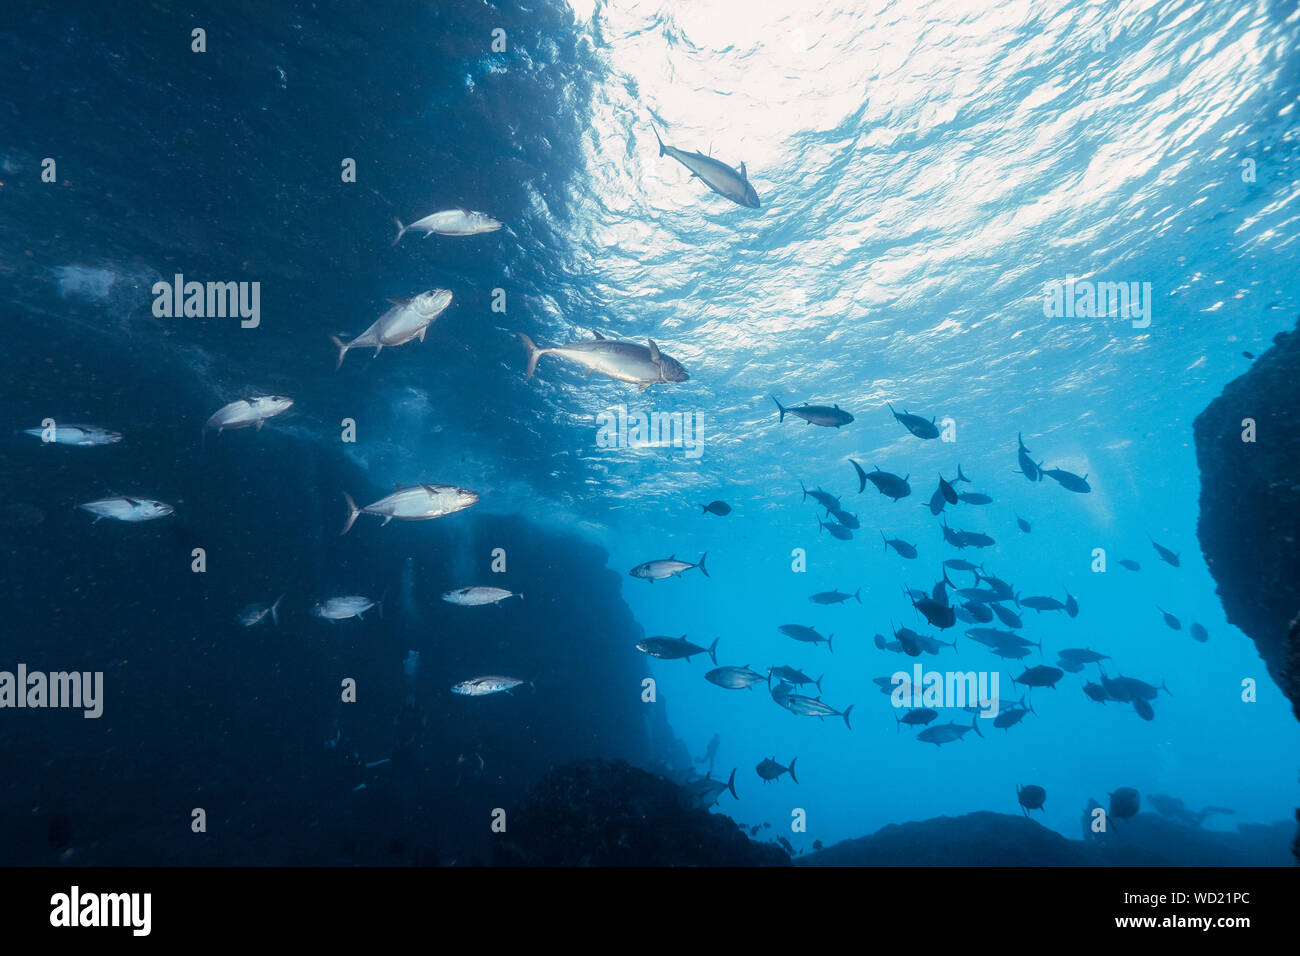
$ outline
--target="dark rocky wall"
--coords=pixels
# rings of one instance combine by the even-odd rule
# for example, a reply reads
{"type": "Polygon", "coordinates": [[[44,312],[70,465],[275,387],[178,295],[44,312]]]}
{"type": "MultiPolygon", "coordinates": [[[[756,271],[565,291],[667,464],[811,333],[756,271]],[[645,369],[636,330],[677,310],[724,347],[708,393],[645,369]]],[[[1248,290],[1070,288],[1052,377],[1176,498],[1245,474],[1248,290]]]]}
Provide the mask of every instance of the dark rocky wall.
{"type": "Polygon", "coordinates": [[[1258,357],[1251,369],[1233,382],[1195,419],[1194,431],[1201,481],[1199,540],[1229,621],[1252,638],[1271,675],[1290,700],[1300,720],[1300,333],[1277,334],[1273,347],[1258,357]],[[1245,418],[1256,422],[1256,442],[1242,441],[1245,418]]]}

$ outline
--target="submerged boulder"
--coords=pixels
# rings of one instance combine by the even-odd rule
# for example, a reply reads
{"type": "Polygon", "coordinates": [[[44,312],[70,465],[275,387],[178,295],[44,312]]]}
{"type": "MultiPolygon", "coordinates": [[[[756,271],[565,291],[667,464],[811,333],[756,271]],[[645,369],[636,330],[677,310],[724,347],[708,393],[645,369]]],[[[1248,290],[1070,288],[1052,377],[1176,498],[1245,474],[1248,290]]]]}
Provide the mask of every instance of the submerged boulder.
{"type": "Polygon", "coordinates": [[[751,841],[728,816],[686,806],[681,786],[620,761],[594,759],[575,763],[552,770],[531,790],[522,807],[509,817],[508,829],[494,846],[493,863],[499,865],[553,866],[733,866],[790,865],[789,857],[776,846],[751,841]]]}
{"type": "Polygon", "coordinates": [[[1273,347],[1261,355],[1248,372],[1228,384],[1223,391],[1195,420],[1194,434],[1201,479],[1199,541],[1229,622],[1252,638],[1273,679],[1291,701],[1300,720],[1300,529],[1300,333],[1278,333],[1273,347]],[[1253,436],[1246,433],[1253,421],[1253,436]]]}

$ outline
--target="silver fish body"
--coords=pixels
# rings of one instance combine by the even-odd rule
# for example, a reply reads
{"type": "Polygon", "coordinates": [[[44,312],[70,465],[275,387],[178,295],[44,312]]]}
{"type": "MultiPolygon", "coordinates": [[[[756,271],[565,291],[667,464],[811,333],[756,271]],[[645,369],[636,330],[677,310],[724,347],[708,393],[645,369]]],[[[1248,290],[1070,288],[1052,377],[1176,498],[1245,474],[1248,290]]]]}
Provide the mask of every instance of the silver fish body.
{"type": "Polygon", "coordinates": [[[594,340],[568,343],[563,345],[543,348],[538,346],[525,333],[516,333],[528,352],[528,364],[525,378],[531,378],[535,372],[538,360],[545,355],[554,355],[594,372],[615,380],[637,385],[643,391],[653,385],[678,383],[689,379],[689,374],[679,362],[661,351],[654,339],[647,339],[647,346],[632,342],[606,339],[598,334],[594,340]]]}
{"type": "Polygon", "coordinates": [[[71,424],[60,425],[55,423],[50,430],[50,439],[46,441],[46,428],[37,428],[23,429],[24,433],[36,437],[46,443],[69,445],[79,447],[90,447],[107,445],[121,441],[122,435],[96,426],[71,424]]]}
{"type": "Polygon", "coordinates": [[[316,617],[332,621],[348,619],[354,617],[361,619],[366,612],[373,608],[380,607],[378,603],[364,596],[356,595],[347,595],[329,598],[322,602],[318,602],[311,610],[311,614],[316,617]]]}
{"type": "Polygon", "coordinates": [[[172,514],[174,510],[172,506],[165,503],[149,499],[141,499],[123,496],[113,496],[77,505],[77,507],[96,515],[96,521],[105,518],[127,522],[141,522],[165,517],[172,514]]]}
{"type": "Polygon", "coordinates": [[[490,604],[498,604],[512,597],[523,599],[523,595],[501,588],[481,586],[470,586],[444,592],[440,597],[444,602],[459,606],[480,606],[490,604]]]}
{"type": "Polygon", "coordinates": [[[346,343],[336,336],[330,336],[338,350],[337,368],[341,367],[347,352],[354,348],[373,348],[376,356],[385,347],[396,347],[417,339],[423,343],[428,327],[451,305],[453,296],[450,291],[442,289],[431,289],[410,299],[390,299],[391,307],[362,333],[346,343]]]}
{"type": "Polygon", "coordinates": [[[516,678],[503,676],[483,676],[460,682],[451,687],[452,692],[463,696],[486,696],[505,692],[509,692],[527,682],[516,678]]]}
{"type": "Polygon", "coordinates": [[[212,415],[205,424],[204,429],[216,429],[220,434],[223,430],[250,427],[260,430],[266,420],[285,412],[294,404],[293,399],[281,396],[255,396],[227,404],[212,415]]]}
{"type": "Polygon", "coordinates": [[[383,525],[394,519],[403,520],[428,520],[445,516],[470,507],[480,500],[476,493],[456,486],[421,484],[408,487],[399,485],[395,492],[364,507],[358,507],[349,494],[344,493],[348,510],[348,517],[340,534],[346,534],[360,514],[370,514],[384,517],[383,525]]]}
{"type": "Polygon", "coordinates": [[[399,229],[393,242],[395,246],[407,231],[425,232],[427,238],[434,234],[458,237],[469,236],[493,232],[502,228],[502,223],[483,213],[460,208],[456,208],[433,213],[405,226],[399,219],[394,219],[399,229]]]}

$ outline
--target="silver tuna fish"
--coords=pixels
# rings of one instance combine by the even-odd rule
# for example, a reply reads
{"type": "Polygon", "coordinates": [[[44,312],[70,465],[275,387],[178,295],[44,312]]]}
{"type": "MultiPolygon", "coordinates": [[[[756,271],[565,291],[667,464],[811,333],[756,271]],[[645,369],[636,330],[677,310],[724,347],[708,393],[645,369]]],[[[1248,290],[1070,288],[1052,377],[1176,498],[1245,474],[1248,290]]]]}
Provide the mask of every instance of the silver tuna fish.
{"type": "Polygon", "coordinates": [[[425,232],[427,238],[434,234],[449,236],[469,236],[493,232],[502,228],[502,223],[483,213],[464,209],[458,208],[435,212],[408,225],[394,218],[399,230],[393,242],[395,246],[407,231],[425,232]]]}
{"type": "Polygon", "coordinates": [[[260,430],[267,419],[282,414],[295,404],[293,399],[281,396],[255,396],[236,401],[225,405],[210,417],[204,426],[205,430],[217,429],[219,435],[223,430],[250,427],[260,430]]]}
{"type": "Polygon", "coordinates": [[[504,692],[511,692],[516,688],[526,683],[532,686],[532,682],[505,676],[483,676],[467,680],[453,685],[451,689],[453,693],[465,696],[486,696],[504,692]]]}
{"type": "Polygon", "coordinates": [[[419,294],[411,299],[388,299],[392,307],[362,333],[345,344],[336,334],[330,338],[338,349],[336,369],[340,368],[348,351],[353,348],[374,348],[376,356],[385,347],[396,347],[416,339],[423,342],[428,328],[449,306],[453,297],[450,291],[442,289],[434,289],[419,294]]]}
{"type": "Polygon", "coordinates": [[[78,505],[77,507],[96,515],[95,523],[104,518],[129,522],[141,522],[165,517],[172,514],[174,510],[171,505],[150,499],[143,499],[124,496],[112,496],[78,505]]]}
{"type": "Polygon", "coordinates": [[[595,340],[569,343],[559,346],[542,348],[537,346],[530,337],[523,333],[516,333],[528,352],[527,378],[532,378],[539,359],[545,355],[554,355],[615,380],[637,385],[642,392],[653,385],[677,383],[689,379],[689,374],[679,362],[663,353],[652,338],[645,346],[631,342],[606,339],[597,332],[595,340]]]}
{"type": "Polygon", "coordinates": [[[393,519],[404,520],[428,520],[444,516],[473,506],[479,499],[476,493],[456,486],[422,484],[409,487],[398,485],[395,492],[364,507],[358,507],[350,495],[343,492],[349,512],[340,536],[348,532],[359,515],[366,514],[382,516],[384,526],[393,519]]]}
{"type": "Polygon", "coordinates": [[[56,423],[48,429],[38,427],[23,430],[25,434],[34,436],[48,444],[61,444],[79,447],[89,447],[107,445],[121,441],[122,435],[96,426],[72,424],[60,425],[56,423]]]}
{"type": "Polygon", "coordinates": [[[523,601],[523,594],[495,587],[477,586],[470,586],[444,592],[440,597],[444,602],[459,606],[480,606],[490,604],[498,604],[512,597],[516,597],[523,601]]]}

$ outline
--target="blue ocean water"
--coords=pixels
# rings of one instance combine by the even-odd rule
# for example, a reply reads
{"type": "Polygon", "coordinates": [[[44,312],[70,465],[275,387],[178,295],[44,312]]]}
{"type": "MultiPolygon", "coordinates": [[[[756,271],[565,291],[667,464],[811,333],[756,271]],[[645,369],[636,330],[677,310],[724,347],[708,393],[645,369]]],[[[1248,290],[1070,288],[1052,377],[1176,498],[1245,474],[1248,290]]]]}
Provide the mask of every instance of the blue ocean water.
{"type": "MultiPolygon", "coordinates": [[[[15,615],[13,652],[84,660],[105,638],[65,621],[99,620],[116,635],[112,662],[153,661],[134,676],[137,737],[105,763],[142,761],[115,798],[131,807],[165,774],[245,776],[253,806],[313,785],[312,756],[291,781],[252,730],[238,748],[211,728],[254,710],[265,737],[300,735],[303,754],[319,752],[341,718],[305,685],[336,681],[339,658],[403,690],[402,660],[418,649],[427,668],[461,655],[414,690],[427,734],[451,742],[387,797],[413,814],[419,774],[460,781],[449,760],[491,748],[495,732],[545,732],[573,648],[602,636],[592,586],[616,587],[643,633],[718,642],[718,664],[801,667],[854,725],[792,716],[760,686],[735,692],[706,683],[707,658],[654,662],[636,653],[620,619],[621,683],[595,669],[577,686],[661,711],[692,755],[719,738],[714,774],[737,768],[736,820],[773,823],[799,850],[863,835],[887,824],[986,809],[1018,814],[1017,784],[1045,787],[1044,825],[1077,839],[1084,804],[1124,785],[1236,810],[1208,827],[1288,820],[1295,804],[1300,731],[1249,640],[1227,624],[1196,542],[1198,484],[1191,421],[1296,315],[1297,15],[1293,5],[1000,3],[994,8],[892,2],[811,13],[794,4],[590,3],[320,11],[308,4],[30,10],[5,31],[3,170],[6,404],[17,429],[52,414],[123,430],[124,444],[75,457],[17,441],[6,451],[6,495],[47,515],[6,549],[14,594],[40,596],[15,615]],[[1036,715],[938,748],[917,741],[872,682],[915,663],[872,643],[898,624],[923,630],[902,589],[932,589],[944,558],[972,559],[1028,595],[1076,596],[1079,614],[1020,612],[1047,665],[1064,646],[1102,650],[1114,671],[1166,686],[1148,723],[1123,704],[1090,702],[1080,688],[1095,668],[1030,694],[1036,715]],[[92,527],[70,505],[110,491],[177,501],[180,527],[235,536],[218,596],[150,563],[167,531],[92,527]],[[545,356],[529,381],[519,330],[546,346],[601,335],[657,345],[689,369],[689,381],[640,391],[545,356]],[[413,481],[461,483],[482,495],[471,517],[382,529],[370,519],[340,540],[341,490],[361,500],[413,481]],[[525,601],[495,610],[490,626],[449,618],[436,593],[488,577],[487,552],[514,533],[574,548],[508,576],[525,601]],[[483,728],[448,701],[446,687],[467,669],[520,663],[470,650],[485,635],[508,634],[544,676],[483,728]],[[179,272],[199,280],[262,282],[262,324],[154,318],[152,285],[179,272]],[[357,335],[397,297],[439,287],[456,297],[424,341],[335,364],[330,334],[357,335]],[[316,597],[358,588],[406,596],[408,611],[344,650],[319,638],[304,610],[316,597]],[[1044,314],[1045,287],[1069,279],[1150,284],[1149,321],[1044,314]],[[227,611],[289,590],[298,605],[290,641],[256,650],[265,681],[243,674],[227,611]],[[699,424],[697,449],[607,447],[597,422],[620,411],[683,414],[699,424]],[[746,210],[713,193],[657,147],[663,141],[745,167],[763,208],[746,210]],[[259,433],[198,437],[212,410],[247,393],[292,395],[294,410],[259,433]],[[949,548],[924,502],[958,467],[993,503],[949,507],[948,523],[996,539],[978,554],[949,548]],[[395,225],[455,205],[489,213],[505,228],[477,238],[395,236],[395,225]],[[800,485],[833,491],[862,524],[851,541],[832,540],[800,485]],[[1044,465],[1089,476],[1086,496],[1015,473],[1017,433],[1044,465]],[[838,430],[779,417],[771,397],[838,405],[856,418],[838,430]],[[626,573],[648,559],[707,555],[707,571],[649,584],[626,573]],[[858,483],[849,459],[911,477],[913,494],[895,503],[858,483]],[[951,441],[919,441],[893,419],[887,404],[948,423],[951,441]],[[194,737],[143,734],[176,707],[196,707],[194,737]],[[790,641],[776,627],[793,622],[835,634],[834,651],[790,641]],[[160,605],[191,626],[202,653],[150,621],[160,605]],[[797,757],[799,781],[761,782],[753,766],[797,757]],[[861,589],[861,603],[819,607],[810,594],[861,589]],[[918,545],[914,562],[882,548],[880,531],[918,545]],[[1148,537],[1182,554],[1179,569],[1160,562],[1148,537]],[[39,181],[44,157],[57,158],[58,183],[39,181]],[[193,28],[207,29],[207,53],[190,50],[193,28]],[[714,498],[732,505],[725,518],[700,512],[714,498]],[[358,423],[358,442],[339,441],[344,418],[358,423]],[[1178,615],[1184,630],[1166,629],[1156,605],[1178,615]],[[640,701],[644,676],[656,681],[657,703],[640,701]],[[796,807],[807,814],[806,832],[787,832],[796,807]],[[340,180],[343,159],[356,159],[357,182],[340,180]],[[1258,701],[1242,703],[1244,679],[1258,682],[1258,701]],[[203,682],[214,666],[233,683],[203,682]]],[[[12,807],[63,801],[74,821],[90,812],[65,766],[9,788],[12,807]]],[[[959,635],[956,649],[918,659],[928,669],[998,671],[1004,698],[1022,669],[959,635]]],[[[538,767],[489,760],[501,788],[521,787],[555,758],[539,744],[538,767]]],[[[388,712],[355,729],[380,756],[393,747],[388,712]]],[[[556,752],[583,757],[619,747],[569,739],[556,752]]],[[[104,748],[64,729],[58,748],[104,748]]]]}

